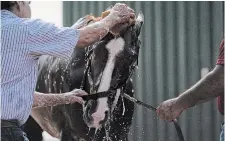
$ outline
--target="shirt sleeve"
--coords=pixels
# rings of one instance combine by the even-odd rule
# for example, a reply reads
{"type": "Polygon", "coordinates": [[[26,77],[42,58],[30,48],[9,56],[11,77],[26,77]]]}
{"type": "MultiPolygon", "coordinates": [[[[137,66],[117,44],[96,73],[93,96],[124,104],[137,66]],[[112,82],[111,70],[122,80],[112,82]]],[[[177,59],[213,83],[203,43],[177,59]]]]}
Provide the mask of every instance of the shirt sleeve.
{"type": "Polygon", "coordinates": [[[217,63],[215,64],[220,65],[224,65],[224,39],[223,39],[220,45],[220,51],[217,61],[217,63]]]}
{"type": "Polygon", "coordinates": [[[69,27],[58,27],[54,24],[45,22],[41,20],[34,20],[28,23],[28,47],[31,55],[35,57],[38,57],[42,55],[48,55],[58,57],[60,57],[68,60],[70,58],[79,38],[79,30],[69,27]]]}

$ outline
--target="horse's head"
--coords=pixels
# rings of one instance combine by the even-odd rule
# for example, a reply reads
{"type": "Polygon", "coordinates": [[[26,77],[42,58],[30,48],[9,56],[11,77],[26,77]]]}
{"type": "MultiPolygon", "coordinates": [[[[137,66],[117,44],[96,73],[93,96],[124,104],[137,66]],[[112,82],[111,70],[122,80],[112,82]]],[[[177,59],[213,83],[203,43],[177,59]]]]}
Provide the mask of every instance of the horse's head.
{"type": "Polygon", "coordinates": [[[84,107],[84,112],[83,116],[86,123],[89,127],[99,128],[102,125],[109,119],[109,115],[112,111],[116,105],[122,89],[123,84],[125,84],[129,76],[131,70],[138,58],[140,43],[139,36],[140,32],[143,22],[144,18],[142,13],[139,14],[134,25],[128,27],[121,31],[119,36],[115,37],[110,33],[104,38],[100,41],[95,44],[91,47],[93,51],[89,57],[90,61],[90,67],[86,79],[85,89],[89,94],[112,90],[115,92],[111,93],[109,91],[109,96],[107,97],[100,98],[96,100],[89,100],[85,102],[84,107]]]}

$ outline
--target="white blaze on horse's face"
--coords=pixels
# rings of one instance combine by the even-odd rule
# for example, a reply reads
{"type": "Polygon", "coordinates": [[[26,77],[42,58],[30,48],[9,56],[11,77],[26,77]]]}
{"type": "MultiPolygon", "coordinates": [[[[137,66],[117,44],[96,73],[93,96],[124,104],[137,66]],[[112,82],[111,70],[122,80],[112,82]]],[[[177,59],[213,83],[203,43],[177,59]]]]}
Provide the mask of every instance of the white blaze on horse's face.
{"type": "MultiPolygon", "coordinates": [[[[128,89],[133,86],[126,85],[128,78],[129,78],[130,70],[138,57],[140,45],[140,40],[137,38],[140,34],[141,27],[143,23],[143,15],[139,13],[139,15],[134,26],[128,27],[125,31],[121,32],[119,39],[112,36],[114,35],[109,34],[99,42],[91,47],[92,51],[93,51],[89,59],[90,63],[89,70],[87,70],[87,75],[86,80],[87,78],[86,88],[90,94],[112,90],[117,89],[117,92],[112,95],[109,93],[108,97],[100,98],[96,100],[89,100],[85,102],[84,107],[84,112],[83,117],[86,124],[90,127],[98,128],[103,125],[108,121],[110,114],[113,114],[113,112],[118,103],[119,98],[121,93],[121,88],[123,88],[123,91],[128,89]]],[[[125,106],[123,102],[123,108],[122,115],[126,114],[126,110],[124,110],[126,106],[125,106]]],[[[121,112],[119,107],[118,111],[114,111],[118,114],[121,112]]]]}
{"type": "MultiPolygon", "coordinates": [[[[124,48],[125,42],[123,38],[112,39],[106,46],[107,51],[108,49],[108,59],[102,75],[101,81],[99,85],[98,92],[101,92],[109,90],[113,72],[115,64],[115,58],[120,52],[124,50],[124,48]]],[[[107,112],[109,112],[109,109],[107,101],[108,101],[108,98],[99,98],[97,103],[98,103],[96,111],[92,114],[93,120],[93,127],[98,128],[100,127],[100,121],[104,120],[107,112]]],[[[119,98],[119,94],[117,94],[115,98],[115,102],[113,103],[117,102],[118,98],[119,98]]]]}

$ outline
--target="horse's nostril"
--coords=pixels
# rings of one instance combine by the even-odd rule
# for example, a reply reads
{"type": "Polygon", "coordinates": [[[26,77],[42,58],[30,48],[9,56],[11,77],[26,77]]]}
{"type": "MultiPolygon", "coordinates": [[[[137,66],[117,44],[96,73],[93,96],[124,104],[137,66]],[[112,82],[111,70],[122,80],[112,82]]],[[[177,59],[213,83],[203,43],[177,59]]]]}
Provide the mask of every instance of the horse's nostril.
{"type": "Polygon", "coordinates": [[[110,111],[105,111],[105,115],[104,119],[103,119],[98,123],[102,125],[103,124],[108,120],[109,112],[110,111]]]}
{"type": "Polygon", "coordinates": [[[105,118],[108,118],[109,112],[110,111],[105,111],[105,118]]]}

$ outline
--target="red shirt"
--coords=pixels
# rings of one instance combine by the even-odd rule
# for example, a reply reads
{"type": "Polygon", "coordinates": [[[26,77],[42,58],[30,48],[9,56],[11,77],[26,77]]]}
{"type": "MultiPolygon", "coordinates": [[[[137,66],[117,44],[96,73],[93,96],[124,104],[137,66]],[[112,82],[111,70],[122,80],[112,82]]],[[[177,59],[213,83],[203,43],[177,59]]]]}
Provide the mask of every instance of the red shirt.
{"type": "MultiPolygon", "coordinates": [[[[217,60],[217,63],[215,64],[220,65],[224,65],[224,39],[223,39],[220,45],[220,51],[219,56],[217,60]]],[[[223,96],[219,96],[217,102],[218,100],[218,108],[221,114],[224,115],[224,94],[223,96]]]]}

